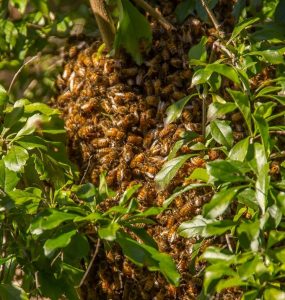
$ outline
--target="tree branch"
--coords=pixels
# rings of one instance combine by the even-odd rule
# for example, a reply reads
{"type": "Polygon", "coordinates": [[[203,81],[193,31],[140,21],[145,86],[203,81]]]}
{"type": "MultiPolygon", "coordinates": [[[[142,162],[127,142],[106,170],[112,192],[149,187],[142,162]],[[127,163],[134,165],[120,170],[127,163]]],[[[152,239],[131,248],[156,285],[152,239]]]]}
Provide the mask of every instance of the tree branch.
{"type": "Polygon", "coordinates": [[[105,43],[107,50],[111,50],[112,48],[113,43],[115,34],[115,27],[113,21],[109,15],[109,14],[105,5],[104,0],[90,0],[90,4],[93,12],[95,16],[98,26],[100,32],[104,43],[105,43]]]}
{"type": "Polygon", "coordinates": [[[154,18],[158,20],[166,30],[174,30],[175,28],[172,24],[167,21],[164,17],[151,6],[143,0],[133,0],[136,4],[142,8],[147,12],[154,18]]]}

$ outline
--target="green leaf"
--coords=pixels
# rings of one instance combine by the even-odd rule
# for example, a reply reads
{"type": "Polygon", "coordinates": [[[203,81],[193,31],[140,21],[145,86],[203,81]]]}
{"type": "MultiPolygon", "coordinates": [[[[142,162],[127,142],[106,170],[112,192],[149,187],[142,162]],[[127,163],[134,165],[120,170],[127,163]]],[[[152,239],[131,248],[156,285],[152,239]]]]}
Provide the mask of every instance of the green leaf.
{"type": "Polygon", "coordinates": [[[1,300],[27,300],[29,299],[27,294],[19,287],[9,284],[0,283],[0,290],[1,300]]]}
{"type": "Polygon", "coordinates": [[[234,276],[235,278],[236,273],[228,266],[224,263],[218,263],[220,264],[215,264],[210,266],[206,268],[205,273],[203,287],[203,291],[206,295],[214,292],[216,286],[220,279],[224,278],[226,276],[234,276]]]}
{"type": "Polygon", "coordinates": [[[64,231],[60,231],[60,232],[56,237],[46,240],[46,242],[44,244],[44,252],[46,256],[48,256],[57,249],[59,248],[63,248],[67,246],[68,246],[71,241],[71,238],[76,234],[76,230],[74,229],[66,232],[64,231]]]}
{"type": "Polygon", "coordinates": [[[285,9],[285,1],[283,0],[279,0],[274,13],[274,18],[275,22],[282,24],[284,26],[285,24],[284,15],[283,13],[285,9]]]}
{"type": "Polygon", "coordinates": [[[99,191],[100,199],[96,199],[96,203],[98,204],[103,201],[107,198],[110,198],[115,196],[116,194],[114,191],[109,188],[108,187],[105,175],[106,174],[102,173],[99,178],[99,191]]]}
{"type": "Polygon", "coordinates": [[[282,48],[278,49],[269,49],[262,51],[254,51],[246,54],[249,55],[255,56],[260,56],[267,62],[274,64],[285,64],[285,62],[283,56],[283,55],[285,48],[282,48]]]}
{"type": "Polygon", "coordinates": [[[234,188],[229,188],[225,190],[221,191],[217,193],[212,197],[211,201],[203,206],[203,214],[206,218],[210,218],[212,219],[216,218],[224,213],[237,193],[242,187],[232,187],[234,188]]]}
{"type": "Polygon", "coordinates": [[[191,184],[186,186],[187,187],[181,188],[176,191],[168,198],[163,202],[163,207],[166,208],[169,206],[176,197],[190,190],[191,189],[193,189],[201,187],[210,186],[210,184],[204,184],[199,183],[195,184],[191,184]]]}
{"type": "Polygon", "coordinates": [[[186,238],[190,238],[198,236],[202,236],[205,237],[207,236],[206,232],[207,226],[208,224],[213,222],[213,220],[209,220],[204,218],[200,215],[198,215],[191,220],[186,222],[183,222],[178,228],[177,233],[181,236],[186,238]]]}
{"type": "Polygon", "coordinates": [[[243,300],[256,300],[258,297],[259,291],[257,290],[253,290],[249,291],[243,294],[242,298],[240,299],[243,300]]]}
{"type": "Polygon", "coordinates": [[[269,235],[267,243],[267,248],[269,248],[276,244],[285,239],[285,232],[283,231],[271,230],[269,234],[269,235]]]}
{"type": "Polygon", "coordinates": [[[195,5],[195,0],[185,0],[178,4],[175,10],[176,20],[177,18],[178,23],[182,24],[184,20],[190,15],[194,13],[195,5]]]}
{"type": "Polygon", "coordinates": [[[248,152],[249,143],[250,139],[250,137],[246,137],[234,145],[234,146],[230,151],[228,156],[231,160],[244,161],[245,158],[248,152]]]}
{"type": "Polygon", "coordinates": [[[219,293],[220,292],[224,289],[228,289],[234,287],[243,286],[247,286],[247,283],[241,280],[238,275],[235,275],[235,276],[225,279],[220,279],[216,287],[216,291],[219,293]]]}
{"type": "Polygon", "coordinates": [[[256,198],[259,205],[262,211],[262,213],[265,213],[265,210],[267,205],[267,201],[268,201],[267,197],[269,186],[270,178],[268,175],[269,169],[269,165],[266,159],[266,155],[264,149],[262,145],[258,143],[255,143],[254,146],[255,155],[257,166],[257,178],[255,187],[256,189],[256,198]]]}
{"type": "Polygon", "coordinates": [[[39,149],[40,149],[46,152],[48,151],[48,149],[46,145],[47,142],[43,139],[37,136],[22,136],[15,142],[19,145],[28,150],[39,149]]]}
{"type": "Polygon", "coordinates": [[[207,237],[217,235],[223,235],[225,232],[233,230],[233,229],[236,225],[236,223],[234,221],[230,220],[224,220],[220,221],[216,220],[215,221],[208,224],[204,234],[204,237],[207,237]]]}
{"type": "Polygon", "coordinates": [[[25,11],[27,4],[28,0],[11,0],[11,4],[18,9],[21,14],[23,14],[25,11]]]}
{"type": "Polygon", "coordinates": [[[177,172],[186,161],[191,157],[195,156],[195,154],[187,154],[189,155],[185,155],[179,156],[165,163],[162,168],[157,174],[155,178],[156,183],[160,186],[161,189],[165,188],[170,182],[177,172]]]}
{"type": "Polygon", "coordinates": [[[236,108],[236,104],[231,102],[220,103],[218,102],[214,102],[209,105],[207,113],[207,122],[210,122],[218,118],[222,117],[226,114],[235,110],[236,108]]]}
{"type": "Polygon", "coordinates": [[[207,37],[203,35],[199,43],[191,47],[189,51],[188,56],[190,60],[190,64],[191,63],[191,59],[194,59],[199,60],[205,62],[207,58],[207,53],[206,48],[205,46],[207,42],[207,37]]]}
{"type": "Polygon", "coordinates": [[[245,222],[239,225],[238,229],[237,227],[237,232],[239,237],[239,241],[241,245],[244,249],[250,249],[254,252],[257,252],[259,247],[260,223],[258,219],[257,221],[253,222],[245,222]]]}
{"type": "Polygon", "coordinates": [[[211,246],[206,248],[201,257],[211,263],[211,264],[218,263],[228,262],[228,264],[231,264],[235,262],[236,260],[236,256],[233,254],[226,253],[223,249],[217,247],[211,246]]]}
{"type": "Polygon", "coordinates": [[[247,18],[235,26],[230,39],[227,43],[228,44],[230,44],[232,40],[234,40],[241,32],[241,31],[245,29],[254,23],[255,23],[260,20],[258,19],[260,18],[247,18]]]}
{"type": "Polygon", "coordinates": [[[169,151],[169,156],[168,154],[167,159],[168,161],[176,157],[176,155],[179,150],[183,145],[184,144],[184,140],[183,139],[178,141],[174,144],[174,145],[170,152],[169,151]]]}
{"type": "Polygon", "coordinates": [[[100,227],[98,230],[99,237],[108,241],[112,241],[116,240],[116,236],[117,232],[120,228],[120,226],[119,224],[114,222],[109,224],[105,227],[100,227]]]}
{"type": "Polygon", "coordinates": [[[9,98],[7,92],[3,86],[1,84],[0,87],[0,107],[2,111],[3,107],[4,106],[8,103],[9,98]]]}
{"type": "Polygon", "coordinates": [[[281,300],[285,299],[285,292],[280,290],[281,289],[271,287],[270,288],[266,288],[263,295],[264,296],[264,300],[281,300]]]}
{"type": "Polygon", "coordinates": [[[74,219],[79,216],[78,215],[78,214],[69,213],[60,211],[55,209],[46,209],[37,216],[32,222],[29,228],[29,230],[32,234],[41,235],[44,230],[48,230],[56,228],[64,222],[73,220],[74,219]]]}
{"type": "Polygon", "coordinates": [[[211,70],[206,67],[207,68],[199,69],[193,74],[192,80],[191,87],[193,87],[197,85],[202,84],[207,82],[211,76],[213,72],[213,70],[211,70]]]}
{"type": "Polygon", "coordinates": [[[18,146],[12,146],[9,150],[7,154],[5,155],[3,159],[6,167],[7,168],[12,171],[17,172],[21,171],[25,165],[29,157],[27,150],[22,147],[18,146]]]}
{"type": "Polygon", "coordinates": [[[79,199],[87,202],[91,202],[95,199],[94,198],[98,193],[98,191],[96,187],[91,183],[85,183],[87,184],[78,185],[80,186],[73,187],[73,191],[74,189],[76,190],[76,194],[79,199]]]}
{"type": "Polygon", "coordinates": [[[18,122],[23,115],[24,111],[24,107],[22,106],[18,106],[20,107],[15,107],[11,112],[7,113],[6,114],[4,120],[4,127],[10,129],[14,124],[18,122]]]}
{"type": "Polygon", "coordinates": [[[261,136],[262,141],[262,145],[263,145],[266,157],[270,154],[269,135],[269,127],[267,122],[265,119],[258,115],[254,115],[254,119],[261,136]]]}
{"type": "Polygon", "coordinates": [[[241,112],[244,118],[250,133],[251,133],[252,128],[251,125],[251,112],[250,103],[249,99],[247,95],[239,91],[231,90],[232,89],[227,89],[227,91],[231,96],[235,102],[237,106],[241,112]]]}
{"type": "Polygon", "coordinates": [[[168,282],[178,287],[180,276],[176,269],[176,267],[170,256],[160,252],[154,248],[144,244],[141,244],[130,238],[126,233],[120,232],[118,235],[117,240],[119,244],[122,248],[124,254],[133,262],[139,266],[146,266],[151,271],[160,271],[164,275],[168,282]]]}
{"type": "Polygon", "coordinates": [[[7,168],[6,167],[3,160],[0,160],[0,187],[6,192],[12,191],[16,186],[20,179],[17,174],[16,172],[12,171],[7,168]]]}
{"type": "Polygon", "coordinates": [[[25,203],[26,202],[31,201],[35,204],[40,204],[38,203],[42,200],[41,195],[42,191],[40,189],[34,188],[28,188],[25,190],[16,189],[12,191],[9,191],[8,193],[9,197],[13,200],[16,205],[21,205],[25,203]]]}
{"type": "Polygon", "coordinates": [[[232,146],[233,142],[233,137],[232,130],[230,126],[228,121],[219,120],[215,120],[210,123],[210,125],[211,133],[214,139],[220,144],[229,148],[232,146]]]}
{"type": "Polygon", "coordinates": [[[226,160],[228,161],[221,160],[217,160],[215,161],[209,162],[206,167],[210,176],[209,182],[213,182],[217,181],[228,182],[236,182],[245,181],[245,176],[242,175],[251,169],[244,162],[244,164],[238,161],[234,161],[226,160]]]}
{"type": "Polygon", "coordinates": [[[36,114],[28,118],[25,124],[22,128],[21,131],[20,129],[14,139],[15,140],[19,138],[24,135],[29,135],[41,127],[41,125],[44,120],[43,116],[39,114],[36,114]]]}
{"type": "Polygon", "coordinates": [[[165,122],[166,125],[171,123],[179,118],[184,108],[184,107],[192,97],[197,96],[197,94],[193,94],[188,96],[187,96],[174,103],[167,108],[166,113],[167,116],[165,122]]]}
{"type": "Polygon", "coordinates": [[[141,186],[140,184],[136,184],[138,185],[134,185],[129,188],[125,191],[120,199],[119,204],[120,206],[124,206],[130,199],[134,194],[141,186]]]}
{"type": "Polygon", "coordinates": [[[122,45],[133,58],[137,64],[141,64],[143,62],[141,53],[140,48],[141,50],[140,43],[142,42],[149,46],[152,40],[152,35],[151,28],[148,22],[144,16],[133,6],[129,0],[121,0],[119,7],[119,19],[117,32],[115,38],[114,47],[117,51],[122,45]]]}
{"type": "Polygon", "coordinates": [[[207,66],[206,68],[211,74],[214,72],[215,72],[226,77],[238,85],[240,85],[240,81],[239,79],[238,72],[231,66],[230,66],[223,64],[218,63],[214,63],[207,66]]]}
{"type": "Polygon", "coordinates": [[[60,113],[58,109],[51,108],[51,107],[46,104],[38,102],[34,103],[33,103],[26,105],[25,106],[25,113],[33,114],[37,112],[38,112],[47,116],[57,115],[60,113]]]}
{"type": "Polygon", "coordinates": [[[192,173],[189,178],[191,179],[195,179],[200,180],[206,182],[209,180],[209,176],[206,169],[202,168],[196,168],[192,173]]]}

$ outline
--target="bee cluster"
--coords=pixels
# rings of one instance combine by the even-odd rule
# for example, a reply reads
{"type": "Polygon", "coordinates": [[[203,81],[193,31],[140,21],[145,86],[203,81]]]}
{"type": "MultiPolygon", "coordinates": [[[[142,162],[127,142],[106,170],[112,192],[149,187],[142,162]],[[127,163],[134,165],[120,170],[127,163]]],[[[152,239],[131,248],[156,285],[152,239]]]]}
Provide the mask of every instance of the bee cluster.
{"type": "MultiPolygon", "coordinates": [[[[86,179],[97,185],[100,173],[105,172],[108,185],[119,192],[123,192],[129,186],[140,183],[143,187],[138,191],[137,198],[142,208],[162,204],[177,186],[189,184],[185,179],[194,169],[206,165],[203,157],[198,156],[185,163],[166,190],[158,191],[153,180],[165,161],[172,147],[185,131],[195,131],[198,135],[197,141],[201,141],[201,107],[199,99],[193,99],[185,109],[177,122],[168,125],[164,125],[165,113],[168,106],[192,92],[190,88],[192,72],[189,68],[188,52],[191,46],[197,43],[202,35],[207,33],[210,29],[197,18],[189,17],[183,25],[179,25],[175,31],[167,32],[155,21],[151,21],[153,36],[152,47],[146,55],[144,63],[137,67],[128,56],[122,54],[117,58],[106,57],[106,53],[100,49],[101,42],[97,41],[89,45],[83,41],[68,50],[67,63],[61,76],[56,79],[59,94],[54,104],[61,110],[69,139],[71,156],[78,164],[86,179]]],[[[133,266],[119,254],[114,258],[104,257],[109,264],[100,260],[96,275],[101,287],[96,290],[96,297],[90,296],[94,291],[83,297],[91,300],[99,296],[116,299],[195,299],[201,287],[201,281],[189,274],[188,270],[195,240],[185,240],[175,234],[179,223],[201,212],[201,205],[210,199],[211,195],[206,188],[200,191],[190,191],[175,199],[170,210],[157,217],[158,225],[147,230],[156,240],[160,250],[171,254],[175,260],[183,279],[179,288],[167,285],[161,275],[154,273],[147,273],[133,266]],[[139,285],[135,291],[137,295],[126,295],[130,285],[139,285]]],[[[175,26],[176,21],[173,13],[176,5],[175,1],[159,1],[162,14],[175,26]]],[[[207,156],[212,160],[219,157],[219,152],[210,151],[207,156]]],[[[189,147],[183,146],[178,154],[191,152],[189,147]]],[[[194,267],[198,273],[203,265],[197,261],[194,267]]]]}

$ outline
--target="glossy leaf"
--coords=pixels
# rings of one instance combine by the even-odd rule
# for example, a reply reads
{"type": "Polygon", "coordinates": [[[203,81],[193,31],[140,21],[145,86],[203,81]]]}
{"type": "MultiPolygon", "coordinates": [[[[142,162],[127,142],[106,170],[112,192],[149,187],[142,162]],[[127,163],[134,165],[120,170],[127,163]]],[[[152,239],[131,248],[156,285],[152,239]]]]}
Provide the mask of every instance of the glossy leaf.
{"type": "Polygon", "coordinates": [[[12,146],[9,150],[7,154],[5,155],[3,159],[6,167],[7,168],[12,171],[17,172],[21,171],[25,165],[29,157],[29,155],[26,149],[22,147],[18,146],[12,146]]]}
{"type": "Polygon", "coordinates": [[[14,189],[19,181],[20,179],[17,174],[16,172],[12,171],[7,168],[6,167],[3,160],[0,160],[0,185],[1,189],[5,192],[8,192],[14,189]]]}
{"type": "Polygon", "coordinates": [[[203,214],[206,218],[210,218],[212,219],[217,218],[217,217],[222,215],[228,207],[235,196],[237,194],[238,190],[242,188],[243,187],[236,188],[235,186],[234,188],[230,188],[219,192],[214,195],[209,203],[205,204],[203,207],[203,214]]]}
{"type": "Polygon", "coordinates": [[[228,122],[227,121],[219,120],[215,120],[210,123],[210,125],[211,133],[214,139],[220,144],[229,148],[232,146],[233,142],[233,137],[232,130],[228,122]]]}
{"type": "Polygon", "coordinates": [[[27,294],[24,291],[24,290],[17,286],[15,286],[11,284],[0,283],[0,291],[1,299],[4,300],[27,300],[29,299],[27,294]]]}
{"type": "Polygon", "coordinates": [[[238,74],[236,70],[231,66],[223,64],[214,63],[207,66],[206,68],[211,74],[214,72],[215,72],[226,77],[238,85],[240,85],[240,82],[238,74]]]}
{"type": "Polygon", "coordinates": [[[206,219],[199,215],[198,215],[191,220],[186,222],[183,222],[178,228],[177,233],[181,236],[187,238],[189,238],[199,236],[203,236],[203,237],[207,236],[206,232],[207,226],[208,224],[214,222],[211,220],[206,219]]]}
{"type": "Polygon", "coordinates": [[[199,60],[205,62],[207,58],[207,54],[206,47],[205,48],[207,41],[207,37],[203,35],[199,43],[191,47],[189,51],[188,56],[191,63],[191,59],[194,59],[199,60]]]}
{"type": "Polygon", "coordinates": [[[185,155],[179,156],[165,163],[162,168],[157,174],[154,179],[161,189],[165,188],[170,182],[175,175],[182,166],[189,158],[194,156],[196,154],[187,154],[189,155],[185,155]]]}
{"type": "Polygon", "coordinates": [[[139,184],[135,185],[134,185],[129,188],[125,191],[120,199],[119,204],[119,205],[124,206],[130,199],[134,194],[134,193],[138,191],[138,189],[142,186],[139,184]]]}
{"type": "Polygon", "coordinates": [[[183,98],[178,101],[173,103],[172,105],[167,108],[166,113],[167,116],[165,122],[166,125],[171,123],[176,120],[180,117],[183,110],[185,106],[189,101],[189,100],[195,96],[197,96],[197,94],[193,94],[183,98]]]}
{"type": "Polygon", "coordinates": [[[144,42],[148,48],[152,40],[152,35],[150,26],[146,19],[129,0],[121,0],[120,3],[121,3],[120,7],[118,27],[114,43],[114,47],[117,51],[120,47],[124,47],[127,51],[133,58],[137,64],[142,64],[142,59],[140,43],[144,42]]]}
{"type": "Polygon", "coordinates": [[[120,229],[120,225],[119,224],[114,222],[115,223],[111,223],[106,226],[103,227],[103,226],[98,229],[98,233],[100,238],[109,241],[114,241],[116,238],[116,234],[119,229],[120,229]]]}
{"type": "Polygon", "coordinates": [[[160,252],[154,248],[147,245],[141,244],[132,239],[126,234],[120,233],[117,239],[118,242],[122,248],[124,254],[132,261],[136,264],[140,266],[146,266],[149,270],[154,271],[160,271],[170,283],[176,286],[179,284],[180,275],[177,271],[174,263],[169,256],[165,254],[160,252]]]}
{"type": "Polygon", "coordinates": [[[5,115],[4,123],[4,127],[6,128],[10,128],[17,122],[18,122],[23,115],[24,111],[24,107],[23,106],[20,106],[13,108],[13,110],[5,115]]]}
{"type": "Polygon", "coordinates": [[[192,78],[192,82],[191,85],[192,87],[201,84],[206,83],[209,79],[213,72],[212,70],[207,69],[207,66],[206,68],[200,69],[197,70],[194,74],[192,78]]]}
{"type": "Polygon", "coordinates": [[[0,108],[2,109],[1,107],[5,106],[7,104],[9,97],[8,99],[8,95],[5,89],[1,84],[0,87],[0,108]]]}
{"type": "Polygon", "coordinates": [[[272,287],[270,288],[265,289],[264,294],[264,300],[281,300],[285,299],[285,292],[277,288],[272,287]]]}
{"type": "Polygon", "coordinates": [[[230,151],[228,156],[231,160],[244,161],[245,158],[248,152],[249,143],[250,139],[250,137],[246,137],[234,145],[234,146],[230,151]]]}
{"type": "Polygon", "coordinates": [[[239,91],[235,91],[230,89],[227,89],[228,92],[231,96],[235,102],[237,106],[241,112],[244,118],[246,123],[249,130],[250,133],[252,129],[251,122],[251,111],[249,99],[247,95],[239,91]]]}
{"type": "Polygon", "coordinates": [[[209,105],[207,113],[207,122],[210,122],[218,118],[220,118],[230,112],[234,111],[236,108],[236,104],[231,102],[220,103],[218,102],[214,102],[209,105]]]}
{"type": "Polygon", "coordinates": [[[268,240],[267,244],[267,248],[269,248],[276,244],[285,239],[285,232],[283,231],[271,230],[273,231],[270,231],[268,240]]]}
{"type": "Polygon", "coordinates": [[[14,139],[17,139],[22,136],[31,134],[35,131],[40,128],[42,123],[44,119],[42,115],[38,114],[35,114],[27,119],[26,123],[21,130],[19,130],[14,139]]]}
{"type": "Polygon", "coordinates": [[[60,232],[57,236],[47,240],[44,245],[44,252],[46,256],[48,256],[57,249],[66,247],[71,241],[71,238],[76,234],[76,230],[69,230],[71,231],[64,232],[60,232]]]}
{"type": "Polygon", "coordinates": [[[245,29],[251,25],[255,23],[260,19],[258,18],[247,18],[235,26],[230,39],[228,42],[228,44],[233,40],[245,29]]]}
{"type": "Polygon", "coordinates": [[[189,178],[192,179],[200,180],[206,182],[209,180],[209,176],[206,169],[202,168],[196,168],[192,173],[189,178]]]}
{"type": "Polygon", "coordinates": [[[236,256],[232,254],[226,253],[220,248],[212,246],[209,246],[203,253],[201,257],[202,258],[206,260],[212,264],[217,263],[227,262],[230,264],[235,262],[236,260],[236,256]]]}

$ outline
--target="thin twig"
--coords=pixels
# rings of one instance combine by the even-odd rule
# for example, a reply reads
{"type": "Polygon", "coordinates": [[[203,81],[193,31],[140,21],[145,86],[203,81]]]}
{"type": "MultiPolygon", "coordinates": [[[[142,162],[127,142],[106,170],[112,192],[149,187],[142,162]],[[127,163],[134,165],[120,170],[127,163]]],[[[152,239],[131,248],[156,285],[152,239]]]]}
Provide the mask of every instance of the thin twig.
{"type": "Polygon", "coordinates": [[[38,55],[34,56],[25,62],[19,69],[15,74],[11,82],[8,90],[8,94],[9,94],[14,83],[16,79],[22,70],[26,65],[30,63],[38,57],[38,55]]]}
{"type": "Polygon", "coordinates": [[[79,286],[78,284],[77,288],[80,288],[84,283],[90,271],[96,257],[99,251],[100,243],[100,239],[98,238],[95,251],[89,264],[81,280],[79,286]]]}
{"type": "Polygon", "coordinates": [[[167,21],[164,17],[151,6],[143,0],[133,0],[136,4],[142,8],[147,12],[154,18],[158,20],[166,30],[174,30],[175,28],[172,24],[167,21]]]}
{"type": "Polygon", "coordinates": [[[205,1],[206,0],[200,0],[202,5],[206,11],[210,19],[218,33],[221,38],[224,38],[225,34],[224,32],[220,30],[221,27],[217,20],[215,16],[205,1]]]}
{"type": "Polygon", "coordinates": [[[82,184],[86,176],[89,169],[91,163],[91,159],[92,159],[94,155],[91,155],[88,160],[87,166],[81,179],[79,184],[82,184]]]}
{"type": "Polygon", "coordinates": [[[227,234],[225,236],[228,247],[231,253],[233,253],[233,249],[230,241],[230,236],[231,235],[227,234]]]}

